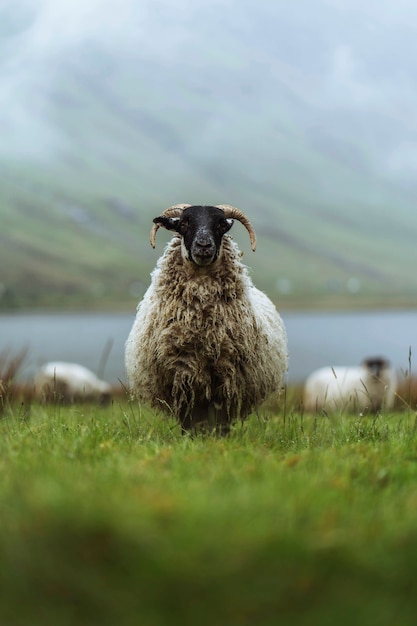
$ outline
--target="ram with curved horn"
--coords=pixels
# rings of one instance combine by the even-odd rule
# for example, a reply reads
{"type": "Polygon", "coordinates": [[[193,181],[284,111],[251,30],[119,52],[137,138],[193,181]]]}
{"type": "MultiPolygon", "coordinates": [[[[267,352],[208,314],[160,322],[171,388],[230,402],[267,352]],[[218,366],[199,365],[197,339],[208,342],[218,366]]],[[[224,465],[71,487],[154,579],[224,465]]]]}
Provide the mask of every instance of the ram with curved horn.
{"type": "MultiPolygon", "coordinates": [[[[239,220],[245,227],[248,231],[250,238],[252,251],[256,251],[256,235],[254,230],[248,219],[242,211],[230,205],[216,205],[216,207],[223,211],[226,218],[239,220]]],[[[172,217],[180,217],[184,209],[192,205],[187,204],[178,204],[170,207],[164,211],[163,216],[172,217]]],[[[160,224],[156,221],[160,218],[155,218],[154,223],[150,236],[150,242],[152,247],[155,248],[155,241],[156,233],[159,228],[160,224]]]]}
{"type": "Polygon", "coordinates": [[[256,249],[256,234],[248,218],[241,210],[229,205],[206,206],[200,205],[178,204],[170,207],[153,220],[150,242],[154,248],[156,232],[160,226],[174,233],[152,274],[151,283],[138,307],[136,318],[126,343],[125,362],[129,389],[138,400],[177,418],[183,431],[215,430],[219,434],[226,434],[235,420],[244,419],[270,395],[282,389],[287,369],[287,342],[284,324],[273,303],[254,286],[246,268],[241,261],[241,252],[228,233],[237,219],[248,231],[252,249],[256,249]]]}
{"type": "MultiPolygon", "coordinates": [[[[173,217],[180,217],[183,210],[192,205],[186,204],[178,204],[170,207],[166,209],[163,213],[164,216],[173,217]]],[[[150,235],[150,243],[153,249],[155,247],[155,240],[156,234],[159,228],[159,224],[154,223],[150,235]]]]}

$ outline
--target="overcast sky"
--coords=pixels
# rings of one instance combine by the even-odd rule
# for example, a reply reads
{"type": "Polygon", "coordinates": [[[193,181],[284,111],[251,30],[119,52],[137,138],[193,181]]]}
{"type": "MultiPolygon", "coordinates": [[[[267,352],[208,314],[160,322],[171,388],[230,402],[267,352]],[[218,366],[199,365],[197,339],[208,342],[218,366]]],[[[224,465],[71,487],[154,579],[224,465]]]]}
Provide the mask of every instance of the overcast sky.
{"type": "Polygon", "coordinates": [[[220,78],[227,56],[237,44],[246,46],[245,62],[253,71],[255,61],[271,68],[291,66],[294,89],[297,83],[297,72],[308,87],[302,95],[309,106],[331,109],[341,108],[383,114],[409,132],[409,138],[399,137],[396,145],[391,145],[385,161],[393,171],[408,168],[417,171],[417,12],[415,0],[298,0],[292,4],[285,1],[231,0],[40,0],[0,0],[0,43],[2,50],[0,65],[0,126],[4,139],[3,144],[15,142],[16,151],[34,143],[40,127],[44,138],[50,133],[51,146],[55,135],[45,119],[33,110],[31,100],[43,89],[47,89],[59,70],[61,61],[87,44],[95,44],[121,55],[136,55],[165,66],[188,63],[190,72],[203,72],[215,69],[220,78]]]}

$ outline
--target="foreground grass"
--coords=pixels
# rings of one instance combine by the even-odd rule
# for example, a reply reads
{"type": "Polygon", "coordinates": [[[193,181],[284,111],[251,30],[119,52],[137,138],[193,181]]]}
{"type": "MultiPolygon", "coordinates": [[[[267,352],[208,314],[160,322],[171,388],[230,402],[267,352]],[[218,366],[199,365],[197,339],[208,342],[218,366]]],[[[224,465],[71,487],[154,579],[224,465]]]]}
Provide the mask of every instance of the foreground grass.
{"type": "Polygon", "coordinates": [[[91,407],[9,407],[0,423],[0,589],[0,624],[109,625],[222,624],[357,624],[400,625],[415,624],[417,605],[417,447],[415,416],[410,412],[372,418],[340,417],[315,419],[289,413],[268,418],[254,416],[225,440],[181,437],[175,424],[158,419],[131,406],[116,404],[104,410],[91,407]]]}

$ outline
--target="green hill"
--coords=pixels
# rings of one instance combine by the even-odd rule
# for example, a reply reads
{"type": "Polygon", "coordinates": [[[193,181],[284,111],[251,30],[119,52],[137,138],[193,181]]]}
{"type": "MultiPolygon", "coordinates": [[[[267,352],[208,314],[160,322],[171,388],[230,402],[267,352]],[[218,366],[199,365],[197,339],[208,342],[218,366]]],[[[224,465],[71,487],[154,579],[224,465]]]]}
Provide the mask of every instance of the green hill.
{"type": "MultiPolygon", "coordinates": [[[[149,282],[149,274],[169,235],[160,233],[156,252],[148,245],[152,218],[174,202],[205,204],[232,203],[246,212],[255,226],[259,241],[256,255],[251,253],[245,231],[237,224],[231,232],[243,249],[257,285],[268,292],[282,307],[337,307],[414,305],[417,301],[415,272],[417,227],[416,190],[409,182],[390,176],[378,164],[388,129],[400,140],[406,124],[400,112],[386,109],[383,114],[352,113],[346,106],[319,107],[312,101],[310,68],[287,60],[282,50],[268,50],[274,33],[268,32],[257,48],[248,45],[238,28],[224,22],[224,49],[199,43],[194,58],[181,49],[170,63],[138,51],[110,49],[97,42],[83,42],[75,50],[58,55],[47,76],[31,67],[30,80],[16,101],[16,87],[0,119],[3,134],[0,149],[0,310],[31,308],[75,308],[132,309],[149,282]]],[[[25,33],[26,23],[2,21],[10,44],[19,31],[25,33]]]]}

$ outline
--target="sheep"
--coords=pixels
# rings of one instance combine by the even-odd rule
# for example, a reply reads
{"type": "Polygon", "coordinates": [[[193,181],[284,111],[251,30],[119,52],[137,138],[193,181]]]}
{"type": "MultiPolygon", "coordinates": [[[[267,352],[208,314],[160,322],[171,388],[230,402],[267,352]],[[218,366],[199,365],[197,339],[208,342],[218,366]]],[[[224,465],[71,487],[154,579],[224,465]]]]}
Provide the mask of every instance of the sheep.
{"type": "Polygon", "coordinates": [[[306,410],[312,412],[343,410],[376,413],[383,408],[388,409],[392,408],[394,404],[397,384],[395,371],[391,367],[389,361],[381,357],[371,357],[363,360],[359,367],[349,367],[341,366],[320,368],[309,375],[305,382],[303,403],[306,410]]]}
{"type": "Polygon", "coordinates": [[[281,391],[287,367],[287,338],[283,321],[270,299],[254,286],[246,268],[240,260],[242,255],[236,243],[227,234],[236,219],[248,230],[253,252],[256,247],[256,235],[248,219],[242,211],[229,205],[206,206],[183,204],[170,207],[153,220],[150,242],[154,249],[156,232],[160,226],[174,233],[151,275],[151,283],[137,309],[137,314],[125,346],[125,362],[128,386],[135,398],[166,414],[174,416],[181,425],[182,433],[214,431],[218,434],[227,434],[232,423],[238,419],[243,420],[270,395],[281,391]]]}
{"type": "Polygon", "coordinates": [[[98,400],[100,404],[105,404],[110,400],[111,390],[110,384],[101,380],[90,370],[78,363],[59,362],[49,362],[40,367],[35,376],[34,381],[34,386],[37,396],[46,401],[55,400],[59,400],[70,403],[74,402],[98,400]]]}

